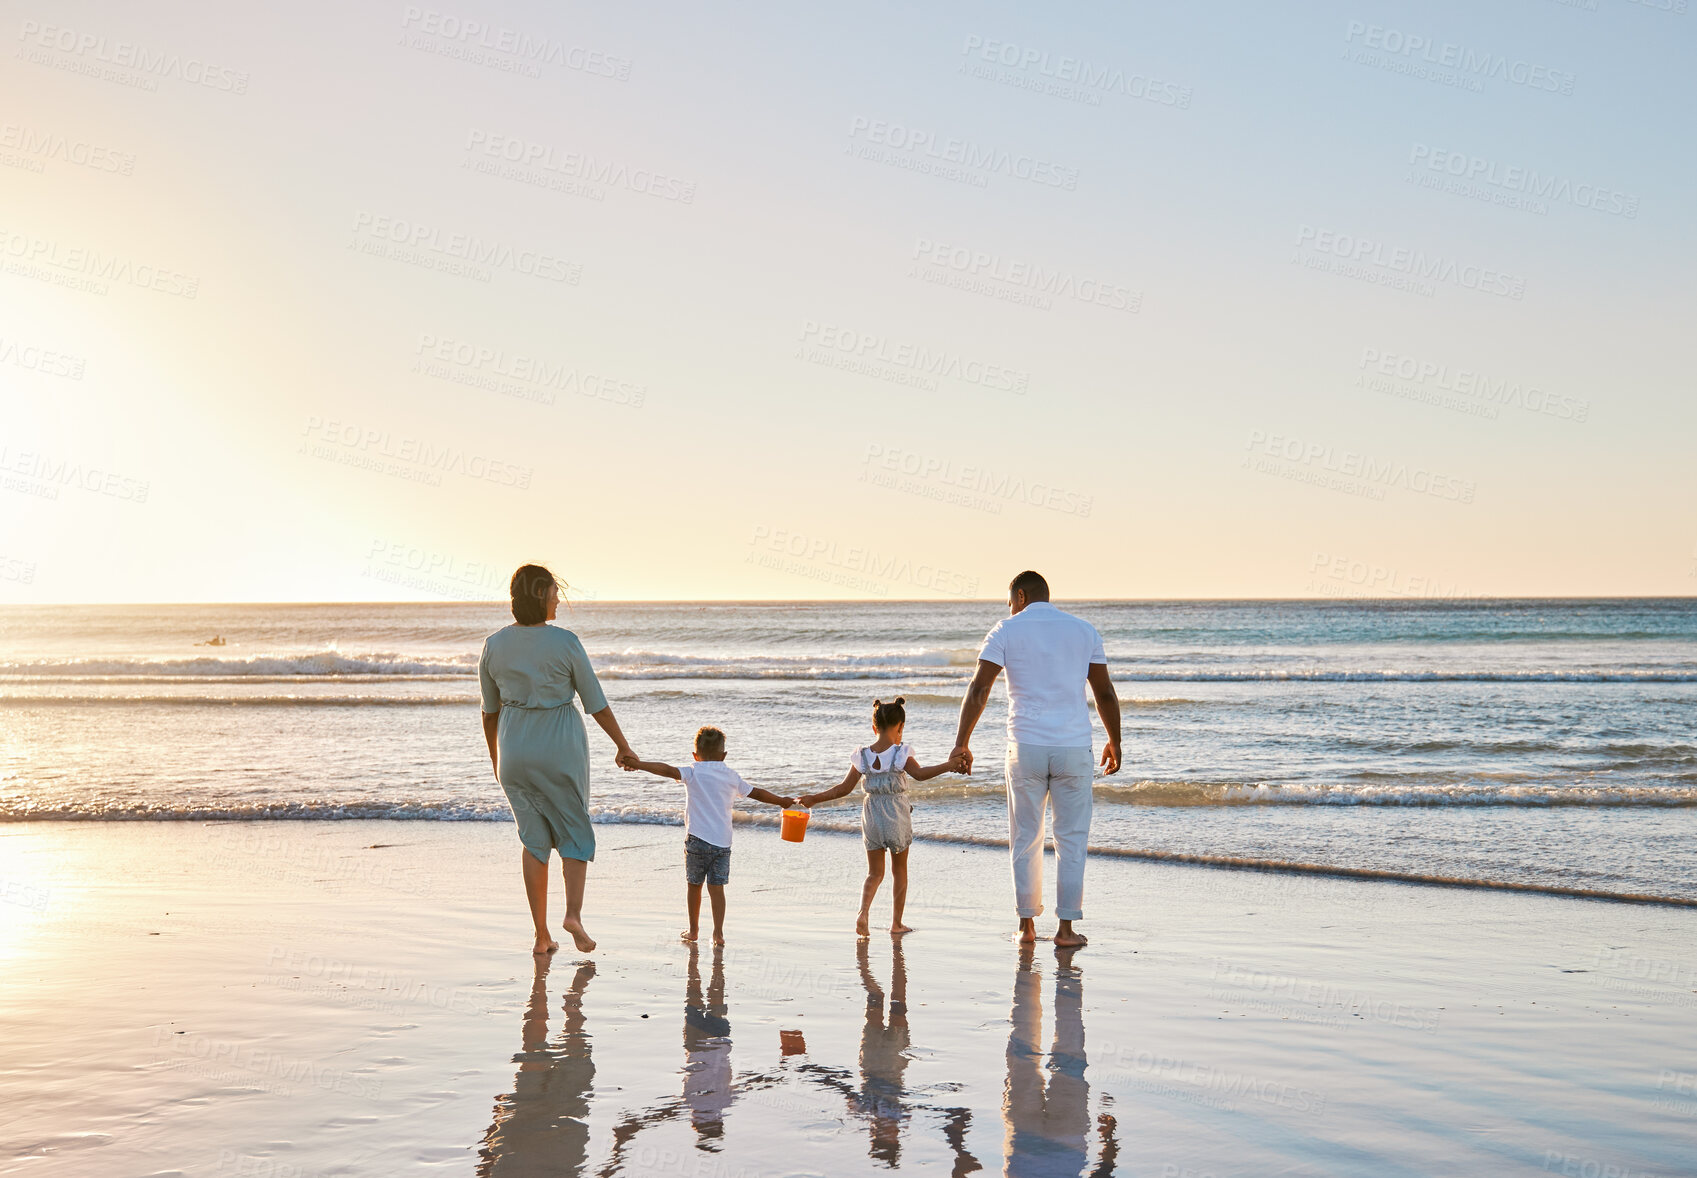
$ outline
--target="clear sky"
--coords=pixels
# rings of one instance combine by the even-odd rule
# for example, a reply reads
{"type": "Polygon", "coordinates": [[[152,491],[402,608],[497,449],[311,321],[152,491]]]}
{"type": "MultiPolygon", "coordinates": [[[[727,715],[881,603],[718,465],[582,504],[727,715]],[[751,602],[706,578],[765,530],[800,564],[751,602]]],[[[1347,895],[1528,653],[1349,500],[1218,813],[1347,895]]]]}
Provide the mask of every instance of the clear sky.
{"type": "Polygon", "coordinates": [[[1697,411],[1691,374],[1697,19],[1684,0],[1417,4],[736,4],[421,4],[7,3],[0,89],[0,602],[499,598],[514,564],[537,558],[598,599],[996,596],[1018,568],[1041,568],[1064,597],[1690,593],[1697,590],[1697,411]]]}

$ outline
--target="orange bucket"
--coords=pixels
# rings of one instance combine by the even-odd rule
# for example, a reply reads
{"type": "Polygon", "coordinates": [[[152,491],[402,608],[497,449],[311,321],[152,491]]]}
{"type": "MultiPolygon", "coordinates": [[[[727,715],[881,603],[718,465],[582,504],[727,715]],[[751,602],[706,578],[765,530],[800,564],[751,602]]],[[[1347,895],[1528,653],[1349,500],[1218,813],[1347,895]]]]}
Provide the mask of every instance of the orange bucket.
{"type": "Polygon", "coordinates": [[[799,843],[803,841],[809,817],[809,811],[784,809],[781,815],[781,840],[799,843]]]}

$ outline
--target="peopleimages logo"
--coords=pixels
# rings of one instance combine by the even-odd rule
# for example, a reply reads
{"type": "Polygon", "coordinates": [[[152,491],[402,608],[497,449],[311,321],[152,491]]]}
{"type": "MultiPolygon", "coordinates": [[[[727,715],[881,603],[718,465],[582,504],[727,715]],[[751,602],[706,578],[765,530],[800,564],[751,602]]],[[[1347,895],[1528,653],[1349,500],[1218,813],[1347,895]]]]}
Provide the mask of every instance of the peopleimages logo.
{"type": "Polygon", "coordinates": [[[581,264],[534,250],[528,250],[500,240],[488,240],[466,233],[450,232],[429,224],[360,210],[355,213],[353,230],[357,238],[381,245],[392,245],[476,267],[483,266],[576,286],[581,278],[581,264]]]}
{"type": "MultiPolygon", "coordinates": [[[[1515,59],[1451,42],[1436,42],[1425,36],[1351,20],[1346,27],[1346,43],[1389,55],[1393,60],[1451,71],[1466,80],[1493,79],[1568,96],[1573,92],[1576,77],[1572,73],[1522,59],[1515,59]]],[[[1365,64],[1379,64],[1369,59],[1365,64]]]]}
{"type": "Polygon", "coordinates": [[[565,179],[632,192],[674,202],[689,204],[695,201],[696,183],[648,169],[631,167],[624,162],[598,157],[590,153],[564,150],[518,137],[474,128],[468,132],[465,150],[473,155],[554,174],[565,179]]]}
{"type": "Polygon", "coordinates": [[[55,160],[81,167],[128,176],[133,173],[136,157],[132,154],[82,140],[71,139],[61,134],[41,131],[14,123],[0,124],[0,148],[21,152],[24,156],[42,160],[55,160]]]}
{"type": "Polygon", "coordinates": [[[999,40],[968,34],[961,53],[970,62],[975,59],[1007,70],[1033,74],[1062,83],[1074,84],[1086,91],[1116,94],[1182,109],[1189,108],[1193,93],[1190,87],[1110,65],[1099,65],[1084,59],[999,40]]]}
{"type": "Polygon", "coordinates": [[[1474,503],[1476,488],[1475,482],[1396,460],[1384,459],[1354,451],[1341,451],[1330,445],[1257,429],[1252,431],[1246,448],[1254,455],[1312,468],[1354,481],[1365,489],[1378,491],[1377,497],[1382,498],[1383,488],[1398,488],[1414,493],[1466,504],[1474,503]]]}
{"type": "Polygon", "coordinates": [[[485,64],[481,55],[495,53],[512,58],[524,65],[529,76],[536,76],[536,63],[549,64],[589,74],[624,81],[629,79],[632,64],[629,58],[502,26],[492,26],[482,21],[417,6],[406,6],[400,23],[408,33],[421,34],[454,47],[458,52],[443,55],[460,56],[479,64],[485,64]]]}
{"type": "Polygon", "coordinates": [[[946,350],[939,350],[833,324],[806,320],[799,336],[801,347],[797,358],[876,376],[888,369],[911,375],[912,381],[899,381],[934,390],[937,378],[949,378],[987,389],[1025,395],[1031,381],[1029,372],[969,358],[946,350]]]}
{"type": "Polygon", "coordinates": [[[1576,422],[1586,422],[1591,402],[1547,391],[1504,378],[1495,378],[1467,369],[1364,346],[1358,365],[1363,371],[1406,383],[1459,394],[1495,406],[1520,409],[1576,422]]]}
{"type": "Polygon", "coordinates": [[[1300,226],[1296,245],[1299,252],[1306,249],[1358,266],[1370,266],[1418,281],[1453,284],[1468,289],[1518,300],[1524,297],[1526,281],[1524,276],[1505,273],[1462,262],[1454,258],[1400,246],[1391,246],[1384,242],[1304,224],[1300,226]]]}
{"type": "Polygon", "coordinates": [[[998,175],[1071,191],[1077,190],[1078,169],[1032,156],[953,137],[940,137],[934,132],[890,121],[856,116],[851,121],[850,138],[864,144],[884,148],[910,158],[927,160],[955,166],[980,174],[998,175]]]}
{"type": "Polygon", "coordinates": [[[1606,186],[1574,181],[1564,176],[1541,173],[1534,169],[1499,162],[1422,143],[1414,143],[1408,161],[1417,176],[1420,171],[1500,189],[1512,193],[1633,219],[1637,217],[1640,197],[1606,186]]]}
{"type": "Polygon", "coordinates": [[[174,78],[183,82],[240,95],[246,93],[251,78],[247,72],[208,63],[198,58],[150,48],[122,40],[109,40],[105,36],[24,19],[21,23],[19,38],[26,46],[53,51],[135,71],[158,78],[174,78]]]}
{"type": "Polygon", "coordinates": [[[1091,276],[1081,276],[1069,270],[1056,269],[994,253],[919,237],[912,252],[913,259],[923,265],[941,268],[970,279],[1003,284],[1033,292],[1036,296],[1067,298],[1115,310],[1136,313],[1141,309],[1142,293],[1121,284],[1091,276]]]}

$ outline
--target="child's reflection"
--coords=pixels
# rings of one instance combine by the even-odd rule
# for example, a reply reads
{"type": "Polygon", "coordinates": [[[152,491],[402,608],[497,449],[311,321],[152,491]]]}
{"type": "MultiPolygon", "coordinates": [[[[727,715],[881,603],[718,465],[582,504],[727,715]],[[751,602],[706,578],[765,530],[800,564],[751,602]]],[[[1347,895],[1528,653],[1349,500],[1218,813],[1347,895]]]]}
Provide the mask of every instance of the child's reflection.
{"type": "Polygon", "coordinates": [[[723,950],[715,946],[707,989],[703,993],[698,946],[689,942],[683,1029],[684,1061],[682,1095],[640,1111],[626,1112],[614,1126],[611,1155],[598,1173],[606,1178],[620,1173],[630,1146],[646,1128],[673,1121],[687,1112],[696,1134],[696,1148],[705,1151],[722,1150],[725,1136],[725,1114],[739,1093],[773,1086],[779,1082],[775,1076],[753,1075],[736,1082],[733,1073],[723,950]]]}
{"type": "Polygon", "coordinates": [[[590,1037],[584,1028],[583,996],[596,967],[592,961],[579,964],[562,1002],[562,1031],[551,1047],[547,1038],[547,976],[552,958],[545,955],[536,957],[533,986],[522,1024],[521,1051],[513,1059],[519,1065],[512,1093],[496,1098],[493,1122],[483,1138],[478,1175],[579,1174],[586,1160],[589,1133],[587,1121],[594,1074],[590,1037]]]}
{"type": "Polygon", "coordinates": [[[965,1145],[971,1122],[971,1111],[957,1107],[941,1107],[916,1099],[906,1088],[905,1073],[911,1058],[907,1003],[907,974],[903,942],[896,938],[892,943],[890,989],[887,995],[872,972],[867,941],[857,943],[857,966],[867,995],[859,1058],[859,1083],[857,1087],[846,1070],[811,1064],[803,1068],[815,1081],[842,1093],[851,1111],[866,1121],[870,1156],[892,1169],[900,1167],[903,1131],[914,1112],[936,1113],[942,1117],[944,1137],[954,1153],[952,1178],[961,1178],[983,1168],[965,1145]]]}
{"type": "MultiPolygon", "coordinates": [[[[1054,1031],[1046,1066],[1041,1063],[1042,977],[1034,965],[1034,946],[1022,946],[1013,990],[1010,1037],[1006,1053],[1007,1081],[1004,1099],[1004,1174],[1011,1176],[1079,1176],[1088,1161],[1089,1091],[1082,1010],[1082,974],[1073,964],[1074,950],[1056,949],[1054,1031]]],[[[1101,1164],[1094,1173],[1111,1174],[1118,1149],[1113,1118],[1105,1114],[1098,1119],[1102,1137],[1101,1164]]]]}
{"type": "Polygon", "coordinates": [[[690,1110],[691,1122],[702,1148],[716,1148],[705,1143],[724,1136],[724,1113],[734,1099],[731,1045],[722,951],[715,948],[705,1003],[702,994],[697,945],[690,943],[683,1039],[686,1056],[683,1097],[690,1110]]]}
{"type": "Polygon", "coordinates": [[[903,1078],[907,1066],[910,1041],[906,1002],[906,969],[901,940],[892,939],[891,985],[886,1022],[885,993],[880,989],[870,967],[868,941],[857,942],[857,964],[867,997],[859,1058],[861,1089],[851,1100],[868,1121],[870,1155],[893,1169],[899,1167],[902,1129],[907,1116],[903,1078]]]}

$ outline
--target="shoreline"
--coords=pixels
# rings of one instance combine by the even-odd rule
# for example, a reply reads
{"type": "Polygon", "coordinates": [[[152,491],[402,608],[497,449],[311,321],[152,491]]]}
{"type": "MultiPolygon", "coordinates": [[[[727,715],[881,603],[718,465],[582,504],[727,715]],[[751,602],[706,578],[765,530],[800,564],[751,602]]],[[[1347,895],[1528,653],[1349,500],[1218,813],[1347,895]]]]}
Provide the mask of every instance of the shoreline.
{"type": "MultiPolygon", "coordinates": [[[[1614,904],[1697,909],[1697,898],[1435,874],[1263,858],[1091,845],[1087,852],[1092,859],[1123,860],[1213,869],[1219,871],[1398,884],[1421,887],[1539,895],[1614,904]]],[[[129,826],[144,824],[242,828],[267,824],[379,822],[456,825],[511,825],[510,814],[444,817],[437,815],[266,815],[247,817],[188,815],[166,817],[153,815],[89,816],[56,814],[48,816],[0,816],[0,830],[55,824],[74,826],[129,826]]],[[[914,831],[915,842],[1007,851],[1007,840],[986,836],[914,831]]],[[[590,821],[597,828],[683,827],[682,816],[658,815],[648,818],[593,816],[590,821]]],[[[823,835],[859,836],[859,821],[811,820],[808,830],[823,835]]],[[[777,830],[780,820],[738,809],[731,817],[735,825],[777,830]]],[[[1046,843],[1047,853],[1053,855],[1053,840],[1046,843]]]]}

